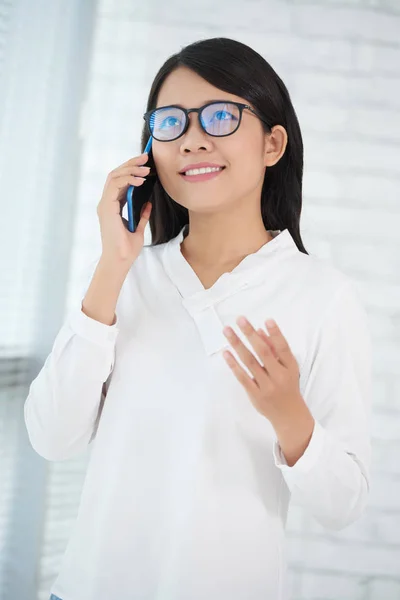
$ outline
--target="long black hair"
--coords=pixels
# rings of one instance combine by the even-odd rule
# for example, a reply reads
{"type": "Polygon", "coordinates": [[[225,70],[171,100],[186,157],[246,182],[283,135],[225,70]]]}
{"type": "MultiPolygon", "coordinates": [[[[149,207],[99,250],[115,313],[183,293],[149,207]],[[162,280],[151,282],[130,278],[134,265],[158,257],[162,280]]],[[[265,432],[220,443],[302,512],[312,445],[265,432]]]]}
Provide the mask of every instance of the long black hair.
{"type": "MultiPolygon", "coordinates": [[[[168,75],[177,68],[182,66],[190,69],[217,88],[241,97],[250,103],[266,122],[262,124],[266,132],[270,133],[273,126],[279,124],[286,129],[288,137],[285,153],[275,165],[266,168],[261,198],[261,209],[263,222],[266,230],[283,230],[287,228],[300,251],[308,255],[302,241],[299,228],[302,204],[303,144],[299,123],[286,86],[274,70],[264,58],[250,47],[238,41],[227,38],[218,37],[195,42],[183,48],[177,53],[168,58],[156,74],[148,96],[147,111],[156,108],[158,96],[162,85],[168,75]]],[[[164,243],[174,238],[189,221],[188,210],[171,198],[157,179],[150,197],[152,208],[150,223],[153,245],[164,243]]],[[[141,139],[141,148],[143,152],[149,136],[149,132],[145,123],[141,139]]],[[[139,221],[142,204],[135,205],[135,221],[139,221]]]]}

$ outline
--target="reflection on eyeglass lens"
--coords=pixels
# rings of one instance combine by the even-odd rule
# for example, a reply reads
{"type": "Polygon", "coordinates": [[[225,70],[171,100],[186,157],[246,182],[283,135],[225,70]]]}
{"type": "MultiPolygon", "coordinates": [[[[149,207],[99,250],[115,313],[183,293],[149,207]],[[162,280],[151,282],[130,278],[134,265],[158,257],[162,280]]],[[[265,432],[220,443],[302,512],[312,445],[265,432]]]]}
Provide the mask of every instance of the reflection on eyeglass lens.
{"type": "MultiPolygon", "coordinates": [[[[240,118],[240,112],[236,105],[228,103],[215,103],[205,107],[201,112],[200,117],[201,123],[206,132],[214,136],[223,135],[227,135],[236,129],[240,118]]],[[[156,109],[151,116],[150,121],[150,126],[153,137],[162,140],[169,140],[177,138],[184,130],[186,123],[186,116],[183,110],[178,107],[170,107],[164,108],[156,109]]]]}

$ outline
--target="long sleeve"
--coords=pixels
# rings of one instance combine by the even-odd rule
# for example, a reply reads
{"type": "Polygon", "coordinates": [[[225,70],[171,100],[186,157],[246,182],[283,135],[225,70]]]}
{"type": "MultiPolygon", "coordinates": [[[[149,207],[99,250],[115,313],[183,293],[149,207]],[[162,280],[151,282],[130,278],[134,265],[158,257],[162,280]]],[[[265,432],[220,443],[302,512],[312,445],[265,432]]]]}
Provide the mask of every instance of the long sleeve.
{"type": "MultiPolygon", "coordinates": [[[[83,313],[80,302],[79,307],[74,308],[68,315],[56,337],[52,349],[39,373],[31,384],[24,408],[25,422],[31,444],[35,451],[47,460],[62,460],[70,458],[86,449],[95,432],[95,427],[103,394],[103,385],[111,375],[115,359],[115,345],[118,334],[118,316],[115,324],[109,326],[92,319],[83,313]]],[[[91,279],[93,268],[91,268],[89,283],[91,279]]]]}
{"type": "Polygon", "coordinates": [[[304,453],[292,468],[287,465],[277,439],[272,447],[276,466],[280,469],[290,490],[299,502],[326,529],[339,530],[357,520],[362,513],[368,499],[371,455],[370,432],[370,421],[372,386],[372,344],[369,331],[367,314],[354,286],[349,280],[336,293],[319,330],[311,355],[308,377],[302,394],[315,420],[314,430],[309,444],[304,453]]]}

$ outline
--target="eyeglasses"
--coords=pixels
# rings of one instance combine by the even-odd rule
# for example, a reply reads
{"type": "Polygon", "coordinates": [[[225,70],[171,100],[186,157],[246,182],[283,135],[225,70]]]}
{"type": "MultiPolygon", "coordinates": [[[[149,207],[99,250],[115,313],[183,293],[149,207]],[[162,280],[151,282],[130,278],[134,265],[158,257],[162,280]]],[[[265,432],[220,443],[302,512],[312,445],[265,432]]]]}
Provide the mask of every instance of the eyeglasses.
{"type": "Polygon", "coordinates": [[[145,113],[143,117],[153,138],[159,141],[164,142],[176,140],[186,132],[189,126],[189,114],[197,111],[199,123],[202,129],[209,135],[217,137],[223,137],[231,135],[237,130],[241,122],[243,110],[248,109],[261,120],[266,123],[257,113],[253,108],[246,104],[235,102],[210,102],[199,108],[186,109],[173,105],[157,108],[145,113]]]}

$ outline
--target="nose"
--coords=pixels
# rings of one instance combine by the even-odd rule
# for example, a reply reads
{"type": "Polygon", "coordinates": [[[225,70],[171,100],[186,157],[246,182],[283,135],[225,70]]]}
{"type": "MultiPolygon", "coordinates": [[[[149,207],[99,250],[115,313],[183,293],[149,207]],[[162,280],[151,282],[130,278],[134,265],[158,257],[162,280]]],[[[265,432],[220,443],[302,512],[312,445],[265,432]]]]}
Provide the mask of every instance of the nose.
{"type": "Polygon", "coordinates": [[[204,131],[200,125],[197,112],[190,111],[188,118],[189,119],[188,128],[181,138],[181,151],[186,152],[195,152],[202,148],[207,150],[211,149],[213,143],[211,137],[204,131]]]}

